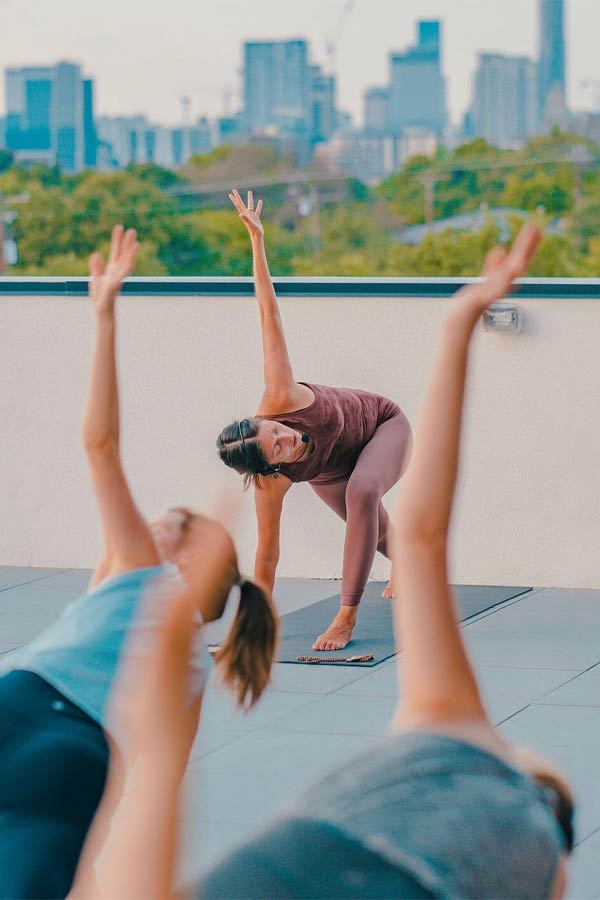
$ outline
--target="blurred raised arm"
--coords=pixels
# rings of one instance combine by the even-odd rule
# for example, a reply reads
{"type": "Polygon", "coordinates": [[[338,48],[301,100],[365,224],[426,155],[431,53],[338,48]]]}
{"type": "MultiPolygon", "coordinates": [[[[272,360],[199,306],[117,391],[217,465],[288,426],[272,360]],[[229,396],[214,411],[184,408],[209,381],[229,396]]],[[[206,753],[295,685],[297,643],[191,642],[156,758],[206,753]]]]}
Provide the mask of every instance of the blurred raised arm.
{"type": "Polygon", "coordinates": [[[119,394],[116,359],[116,301],[124,279],[133,272],[138,246],[135,230],[126,231],[119,225],[113,229],[109,259],[105,265],[101,255],[96,252],[90,259],[90,292],[95,318],[94,346],[89,387],[84,416],[83,440],[103,528],[105,547],[104,556],[92,579],[92,586],[105,578],[133,568],[156,565],[159,559],[149,527],[136,507],[123,469],[120,450],[119,394]]]}
{"type": "Polygon", "coordinates": [[[486,719],[475,676],[462,643],[448,581],[447,562],[447,541],[459,462],[460,436],[469,348],[474,328],[486,308],[509,292],[514,280],[524,274],[542,236],[535,225],[525,225],[509,253],[499,247],[491,251],[486,261],[482,280],[459,291],[453,300],[444,325],[441,342],[433,366],[416,430],[413,453],[394,521],[395,624],[398,642],[402,645],[403,699],[395,722],[398,728],[473,718],[486,719]]]}

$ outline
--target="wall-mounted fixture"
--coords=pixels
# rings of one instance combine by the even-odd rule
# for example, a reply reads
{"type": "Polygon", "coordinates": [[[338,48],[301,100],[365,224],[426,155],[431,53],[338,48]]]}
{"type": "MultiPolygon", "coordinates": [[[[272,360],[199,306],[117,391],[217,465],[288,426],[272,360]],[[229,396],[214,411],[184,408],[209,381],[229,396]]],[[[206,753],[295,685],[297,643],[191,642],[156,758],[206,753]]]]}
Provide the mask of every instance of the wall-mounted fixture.
{"type": "Polygon", "coordinates": [[[520,332],[522,325],[522,317],[520,309],[515,305],[504,303],[499,303],[493,305],[483,313],[483,323],[485,330],[499,332],[520,332]]]}

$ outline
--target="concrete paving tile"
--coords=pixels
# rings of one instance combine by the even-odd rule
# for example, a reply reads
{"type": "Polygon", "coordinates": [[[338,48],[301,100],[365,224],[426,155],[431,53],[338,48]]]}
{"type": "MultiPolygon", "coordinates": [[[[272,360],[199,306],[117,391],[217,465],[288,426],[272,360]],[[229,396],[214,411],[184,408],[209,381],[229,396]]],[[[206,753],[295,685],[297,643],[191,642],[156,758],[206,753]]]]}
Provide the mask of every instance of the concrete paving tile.
{"type": "MultiPolygon", "coordinates": [[[[477,675],[488,711],[493,721],[498,722],[540,698],[544,698],[551,691],[572,677],[574,673],[562,671],[499,667],[494,668],[478,666],[477,675]]],[[[394,698],[399,696],[398,684],[401,676],[393,665],[348,684],[335,695],[354,696],[377,696],[394,698]]]]}
{"type": "Polygon", "coordinates": [[[583,671],[600,660],[600,645],[598,641],[598,627],[600,620],[600,592],[588,590],[565,591],[552,589],[524,595],[522,599],[499,610],[494,614],[470,624],[462,632],[474,662],[482,665],[531,667],[541,669],[565,669],[583,671]]]}
{"type": "Polygon", "coordinates": [[[303,732],[318,735],[327,734],[334,735],[371,735],[376,738],[382,736],[388,731],[393,714],[396,708],[396,701],[394,697],[382,696],[345,695],[339,692],[322,698],[308,706],[304,707],[278,719],[269,726],[269,731],[303,732]]]}
{"type": "Polygon", "coordinates": [[[310,781],[304,773],[291,771],[283,775],[267,777],[261,775],[208,772],[201,768],[187,772],[183,788],[182,819],[187,820],[239,823],[253,823],[259,826],[265,825],[276,815],[286,808],[290,807],[310,781]]]}
{"type": "Polygon", "coordinates": [[[208,772],[261,775],[268,777],[283,775],[295,769],[305,772],[308,778],[317,778],[372,744],[373,736],[362,735],[320,734],[276,731],[264,729],[251,733],[191,764],[192,771],[202,769],[208,772]]]}
{"type": "Polygon", "coordinates": [[[565,771],[572,784],[578,806],[576,826],[578,842],[600,827],[600,754],[598,750],[598,736],[600,732],[600,709],[588,707],[546,705],[534,704],[511,718],[500,726],[502,733],[515,744],[529,746],[545,754],[565,771]]]}
{"type": "Polygon", "coordinates": [[[44,567],[20,567],[0,566],[0,591],[8,590],[14,587],[57,575],[66,571],[65,569],[44,567]]]}
{"type": "Polygon", "coordinates": [[[190,763],[234,742],[243,736],[245,732],[221,728],[207,728],[201,719],[200,727],[190,753],[190,763]]]}
{"type": "Polygon", "coordinates": [[[567,682],[578,673],[553,670],[478,666],[477,675],[488,713],[493,722],[498,723],[533,702],[545,702],[554,689],[567,682]]]}
{"type": "Polygon", "coordinates": [[[56,619],[67,604],[86,591],[89,580],[89,572],[85,570],[68,570],[51,577],[20,585],[0,593],[0,652],[25,644],[56,619]]]}
{"type": "Polygon", "coordinates": [[[256,706],[247,713],[237,707],[234,699],[230,692],[208,689],[203,701],[201,729],[209,732],[215,728],[248,733],[264,726],[281,717],[289,714],[303,706],[315,703],[319,696],[312,693],[266,691],[256,706]]]}
{"type": "Polygon", "coordinates": [[[354,669],[350,666],[285,664],[279,663],[273,667],[272,684],[273,689],[283,692],[290,691],[290,692],[299,691],[318,694],[327,694],[361,680],[369,670],[364,667],[354,669]]]}
{"type": "Polygon", "coordinates": [[[390,664],[386,662],[367,674],[342,688],[338,693],[345,696],[365,696],[396,697],[398,693],[398,687],[400,676],[397,660],[392,660],[390,664]]]}
{"type": "Polygon", "coordinates": [[[547,695],[540,702],[547,704],[593,706],[600,707],[600,663],[588,671],[578,675],[563,686],[558,688],[547,695]]]}
{"type": "Polygon", "coordinates": [[[597,832],[576,848],[571,861],[569,877],[566,896],[568,900],[591,900],[600,896],[600,832],[597,832]]]}

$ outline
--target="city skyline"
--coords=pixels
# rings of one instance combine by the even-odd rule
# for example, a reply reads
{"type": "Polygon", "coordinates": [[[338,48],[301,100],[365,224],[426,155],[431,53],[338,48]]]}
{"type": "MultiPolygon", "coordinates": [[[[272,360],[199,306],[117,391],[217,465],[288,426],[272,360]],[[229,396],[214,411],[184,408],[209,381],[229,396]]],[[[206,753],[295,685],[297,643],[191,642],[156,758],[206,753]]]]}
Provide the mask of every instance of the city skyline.
{"type": "MultiPolygon", "coordinates": [[[[181,95],[190,95],[192,117],[222,114],[226,90],[240,87],[243,41],[305,37],[312,45],[311,61],[327,68],[326,35],[332,35],[344,5],[342,0],[306,0],[301,10],[268,0],[256,0],[251,9],[243,0],[218,0],[211,9],[209,24],[202,23],[207,40],[200,43],[191,32],[203,21],[198,9],[186,0],[171,0],[169,17],[147,8],[143,16],[132,16],[142,3],[132,0],[125,11],[113,0],[107,0],[101,23],[92,11],[74,14],[74,0],[54,0],[51,12],[35,7],[36,29],[32,28],[33,5],[19,0],[0,0],[5,40],[0,55],[0,68],[21,65],[49,65],[62,58],[79,61],[97,82],[97,115],[130,115],[141,112],[154,121],[175,124],[182,120],[181,95]],[[132,49],[127,23],[130,19],[139,45],[132,49]],[[77,22],[77,35],[72,37],[67,25],[77,22]],[[157,55],[164,62],[168,55],[170,65],[156,65],[157,55]],[[113,7],[120,15],[110,16],[113,7]]],[[[357,0],[340,40],[337,65],[339,107],[349,111],[356,122],[362,121],[362,102],[365,89],[387,82],[390,52],[403,52],[413,43],[415,22],[420,18],[442,18],[445,34],[443,60],[450,120],[457,125],[469,102],[478,53],[494,52],[536,56],[538,51],[537,30],[537,0],[501,0],[483,5],[479,0],[404,0],[402,7],[387,0],[357,0]],[[373,6],[379,7],[382,15],[373,17],[373,6]]],[[[593,38],[600,23],[600,5],[593,0],[567,0],[566,11],[568,47],[567,66],[568,103],[577,107],[599,106],[600,79],[593,38]]],[[[241,108],[241,97],[231,95],[231,112],[241,108]]],[[[0,115],[5,113],[3,96],[0,100],[0,115]]]]}

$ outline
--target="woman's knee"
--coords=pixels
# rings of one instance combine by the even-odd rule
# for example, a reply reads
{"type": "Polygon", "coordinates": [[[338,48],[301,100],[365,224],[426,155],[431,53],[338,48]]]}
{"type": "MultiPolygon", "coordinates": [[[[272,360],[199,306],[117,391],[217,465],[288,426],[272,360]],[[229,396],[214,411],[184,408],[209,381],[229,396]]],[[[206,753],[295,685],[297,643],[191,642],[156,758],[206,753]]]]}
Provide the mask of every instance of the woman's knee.
{"type": "Polygon", "coordinates": [[[346,492],[346,505],[348,512],[361,512],[377,510],[382,495],[380,486],[376,479],[367,478],[363,478],[354,480],[350,479],[346,492]]]}

